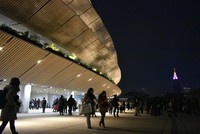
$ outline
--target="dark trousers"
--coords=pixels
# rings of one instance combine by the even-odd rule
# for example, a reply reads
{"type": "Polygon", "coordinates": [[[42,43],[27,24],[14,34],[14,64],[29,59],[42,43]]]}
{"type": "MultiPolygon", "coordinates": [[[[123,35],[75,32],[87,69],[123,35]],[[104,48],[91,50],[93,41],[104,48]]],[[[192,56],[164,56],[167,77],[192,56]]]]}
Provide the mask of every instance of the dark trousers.
{"type": "Polygon", "coordinates": [[[45,112],[45,108],[47,107],[42,107],[43,111],[44,114],[45,112]]]}
{"type": "Polygon", "coordinates": [[[59,107],[59,111],[60,115],[64,115],[63,112],[64,111],[62,106],[60,109],[59,107]]]}
{"type": "Polygon", "coordinates": [[[119,116],[119,107],[118,106],[114,106],[114,111],[113,112],[114,116],[116,116],[115,114],[117,111],[117,116],[119,116]]]}
{"type": "MultiPolygon", "coordinates": [[[[10,128],[12,132],[12,134],[17,134],[15,127],[15,120],[11,120],[13,121],[10,121],[9,120],[10,124],[10,128]]],[[[1,126],[0,127],[0,134],[2,133],[6,126],[7,125],[8,121],[7,121],[3,121],[1,126]]]]}
{"type": "Polygon", "coordinates": [[[68,111],[71,116],[72,114],[72,110],[73,106],[69,106],[69,107],[68,111]]]}
{"type": "Polygon", "coordinates": [[[85,114],[86,118],[87,127],[91,127],[91,120],[90,117],[91,119],[91,114],[85,114]]]}
{"type": "Polygon", "coordinates": [[[101,117],[99,125],[101,126],[101,125],[105,126],[105,122],[104,121],[106,113],[105,112],[101,112],[101,117]]]}

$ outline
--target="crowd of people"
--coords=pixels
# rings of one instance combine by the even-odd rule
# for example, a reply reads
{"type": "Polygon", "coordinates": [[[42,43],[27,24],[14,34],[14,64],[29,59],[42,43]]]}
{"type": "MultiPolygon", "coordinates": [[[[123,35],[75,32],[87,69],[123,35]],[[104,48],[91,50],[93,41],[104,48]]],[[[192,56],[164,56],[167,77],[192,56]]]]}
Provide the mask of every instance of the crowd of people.
{"type": "MultiPolygon", "coordinates": [[[[90,87],[82,100],[82,103],[91,104],[91,112],[85,113],[87,128],[92,129],[91,117],[96,116],[95,112],[100,112],[99,126],[105,128],[106,128],[105,118],[107,112],[114,117],[120,117],[119,114],[122,113],[126,113],[126,110],[135,109],[134,116],[141,116],[146,110],[146,114],[150,114],[152,117],[156,117],[162,115],[165,111],[170,117],[174,116],[174,117],[178,116],[178,112],[186,113],[190,115],[193,114],[199,114],[200,110],[199,100],[197,98],[180,96],[161,97],[145,98],[135,98],[131,100],[126,99],[121,99],[116,95],[113,96],[112,99],[108,99],[106,91],[102,91],[97,98],[94,94],[94,89],[90,87]]],[[[9,121],[10,123],[10,128],[13,134],[18,134],[15,127],[15,121],[17,118],[17,113],[19,110],[20,105],[19,100],[19,95],[16,100],[17,93],[21,90],[19,88],[20,82],[18,78],[14,77],[10,80],[9,86],[8,84],[4,89],[7,93],[6,98],[7,102],[1,113],[1,120],[3,121],[0,127],[0,132],[1,134],[9,121]]],[[[72,115],[73,111],[74,111],[78,108],[76,101],[71,94],[68,99],[61,95],[60,97],[55,99],[52,106],[54,112],[59,112],[60,115],[63,115],[68,112],[68,115],[72,115]]],[[[38,99],[31,100],[29,104],[30,109],[42,109],[42,113],[44,113],[47,106],[47,101],[44,96],[42,100],[38,99]]]]}
{"type": "Polygon", "coordinates": [[[77,108],[77,103],[75,99],[74,99],[72,95],[70,95],[70,97],[68,99],[66,98],[62,95],[60,97],[53,100],[53,105],[51,106],[49,106],[45,97],[43,97],[43,100],[38,99],[34,98],[36,99],[31,99],[29,103],[29,109],[41,109],[42,107],[42,112],[45,113],[45,109],[48,108],[52,108],[53,110],[53,112],[58,112],[61,114],[59,115],[64,115],[64,113],[68,113],[68,115],[72,115],[72,112],[76,110],[77,108]]]}

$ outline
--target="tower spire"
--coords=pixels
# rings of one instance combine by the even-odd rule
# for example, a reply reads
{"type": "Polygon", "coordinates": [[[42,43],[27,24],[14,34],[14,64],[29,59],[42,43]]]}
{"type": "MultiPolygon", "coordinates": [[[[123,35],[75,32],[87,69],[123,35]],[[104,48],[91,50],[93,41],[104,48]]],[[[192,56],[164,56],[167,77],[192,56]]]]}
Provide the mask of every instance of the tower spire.
{"type": "Polygon", "coordinates": [[[181,89],[180,85],[176,71],[175,66],[174,68],[173,81],[173,87],[174,93],[179,94],[181,93],[181,89]]]}
{"type": "Polygon", "coordinates": [[[173,80],[178,80],[177,74],[176,73],[176,69],[174,67],[174,71],[173,80]]]}

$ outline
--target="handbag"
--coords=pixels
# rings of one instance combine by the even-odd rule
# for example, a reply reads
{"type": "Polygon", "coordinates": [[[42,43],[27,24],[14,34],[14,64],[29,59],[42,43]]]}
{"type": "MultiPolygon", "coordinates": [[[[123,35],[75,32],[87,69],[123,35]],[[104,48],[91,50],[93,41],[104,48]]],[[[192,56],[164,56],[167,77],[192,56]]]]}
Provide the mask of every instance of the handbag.
{"type": "Polygon", "coordinates": [[[79,115],[84,114],[88,114],[92,113],[92,108],[91,103],[84,103],[80,106],[80,110],[79,115]]]}

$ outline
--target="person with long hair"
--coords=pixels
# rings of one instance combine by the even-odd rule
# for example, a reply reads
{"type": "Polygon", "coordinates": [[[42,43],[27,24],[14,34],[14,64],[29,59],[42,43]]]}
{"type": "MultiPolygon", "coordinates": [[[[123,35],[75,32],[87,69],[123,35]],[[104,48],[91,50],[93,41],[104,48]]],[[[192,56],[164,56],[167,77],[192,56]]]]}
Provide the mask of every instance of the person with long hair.
{"type": "Polygon", "coordinates": [[[20,80],[16,77],[12,77],[14,78],[11,78],[9,85],[6,85],[3,90],[7,93],[6,95],[6,99],[7,101],[4,108],[2,109],[1,116],[1,120],[3,121],[0,127],[0,134],[2,133],[6,126],[9,121],[10,123],[10,128],[12,132],[12,134],[18,134],[18,132],[16,132],[15,123],[16,118],[17,120],[17,113],[20,106],[20,104],[16,103],[19,101],[15,98],[19,99],[17,95],[17,94],[20,90],[19,86],[20,84],[20,80]]]}
{"type": "Polygon", "coordinates": [[[96,98],[94,94],[92,93],[94,93],[94,89],[93,88],[89,88],[86,94],[85,95],[84,99],[83,100],[84,103],[91,103],[92,111],[93,112],[85,114],[86,118],[86,121],[88,129],[92,129],[91,124],[91,115],[95,113],[96,98]]]}
{"type": "Polygon", "coordinates": [[[102,125],[105,129],[105,123],[104,118],[105,120],[106,113],[108,110],[108,99],[107,98],[106,91],[103,91],[103,92],[99,94],[98,99],[99,111],[101,114],[100,123],[99,121],[99,126],[101,126],[102,125]]]}

